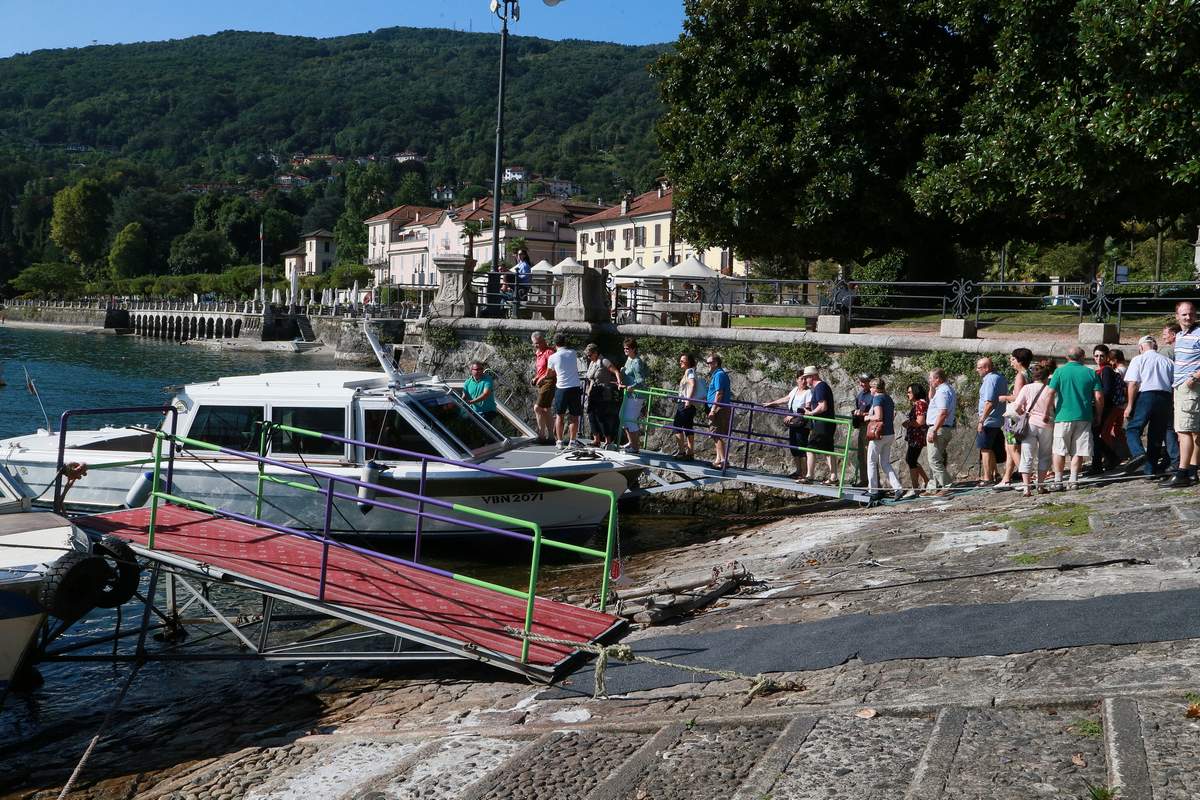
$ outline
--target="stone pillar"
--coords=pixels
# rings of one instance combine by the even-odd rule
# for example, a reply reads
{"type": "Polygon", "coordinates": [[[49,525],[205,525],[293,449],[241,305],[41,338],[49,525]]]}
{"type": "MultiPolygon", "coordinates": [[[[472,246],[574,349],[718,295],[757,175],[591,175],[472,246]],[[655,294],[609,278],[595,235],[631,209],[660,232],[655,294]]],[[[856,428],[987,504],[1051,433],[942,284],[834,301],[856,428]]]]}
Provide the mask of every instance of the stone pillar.
{"type": "Polygon", "coordinates": [[[817,321],[817,333],[831,333],[842,334],[849,333],[849,327],[848,316],[845,314],[823,314],[818,316],[817,321]]]}
{"type": "Polygon", "coordinates": [[[473,264],[462,255],[434,256],[433,261],[439,275],[439,286],[438,291],[430,307],[430,311],[438,316],[449,317],[471,317],[475,315],[476,299],[471,282],[473,264]]]}
{"type": "Polygon", "coordinates": [[[940,337],[944,338],[963,339],[972,339],[976,338],[976,324],[974,320],[951,318],[943,318],[940,324],[940,337]]]}
{"type": "Polygon", "coordinates": [[[554,311],[555,321],[573,321],[594,323],[607,322],[610,318],[606,298],[606,291],[601,273],[594,269],[569,264],[562,267],[562,289],[554,311]]]}
{"type": "Polygon", "coordinates": [[[1079,344],[1084,347],[1099,344],[1114,344],[1119,343],[1115,324],[1094,322],[1079,323],[1078,330],[1078,336],[1079,344]]]}
{"type": "Polygon", "coordinates": [[[730,328],[730,316],[728,312],[720,309],[703,309],[700,314],[700,326],[705,329],[714,328],[730,328]]]}

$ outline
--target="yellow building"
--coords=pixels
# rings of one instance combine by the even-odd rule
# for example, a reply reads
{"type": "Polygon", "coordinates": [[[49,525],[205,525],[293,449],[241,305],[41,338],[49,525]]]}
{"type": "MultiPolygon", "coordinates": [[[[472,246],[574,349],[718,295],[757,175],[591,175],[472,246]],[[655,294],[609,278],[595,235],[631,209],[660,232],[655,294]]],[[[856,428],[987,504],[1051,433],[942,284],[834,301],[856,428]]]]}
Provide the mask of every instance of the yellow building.
{"type": "Polygon", "coordinates": [[[700,249],[673,236],[673,190],[665,184],[654,190],[623,201],[618,205],[574,222],[573,227],[576,233],[576,259],[580,264],[597,268],[619,269],[639,259],[646,266],[659,261],[678,264],[694,256],[711,268],[728,275],[746,275],[746,263],[733,257],[732,250],[719,248],[700,249]]]}

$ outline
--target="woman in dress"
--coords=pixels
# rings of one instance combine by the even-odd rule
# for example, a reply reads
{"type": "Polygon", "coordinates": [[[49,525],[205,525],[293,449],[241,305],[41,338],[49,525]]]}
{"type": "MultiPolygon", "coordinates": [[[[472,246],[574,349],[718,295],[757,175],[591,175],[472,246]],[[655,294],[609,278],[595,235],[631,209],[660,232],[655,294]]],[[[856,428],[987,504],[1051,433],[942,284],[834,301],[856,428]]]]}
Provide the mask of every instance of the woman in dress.
{"type": "MultiPolygon", "coordinates": [[[[1009,358],[1009,363],[1015,374],[1011,394],[1000,396],[999,400],[1008,404],[1014,403],[1021,390],[1029,381],[1029,372],[1033,357],[1032,350],[1022,347],[1013,350],[1009,358]]],[[[1020,443],[1015,439],[1011,433],[1005,432],[1004,436],[1006,456],[1004,472],[1001,481],[992,488],[1006,489],[1011,487],[1012,475],[1017,466],[1021,453],[1020,443]]]]}
{"type": "Polygon", "coordinates": [[[882,498],[879,473],[882,471],[893,491],[895,499],[900,500],[904,495],[901,481],[891,462],[891,449],[895,436],[894,420],[895,416],[895,403],[886,392],[886,384],[882,378],[877,377],[870,380],[870,387],[872,395],[871,405],[864,422],[869,430],[872,423],[881,423],[879,439],[868,439],[867,450],[867,465],[868,491],[872,499],[882,498]]]}
{"type": "Polygon", "coordinates": [[[926,488],[928,477],[919,461],[920,455],[926,444],[927,428],[926,415],[928,407],[928,387],[922,383],[911,383],[907,388],[907,397],[910,403],[910,408],[907,418],[901,425],[905,431],[906,449],[905,461],[910,471],[912,487],[904,496],[913,498],[926,488]]]}

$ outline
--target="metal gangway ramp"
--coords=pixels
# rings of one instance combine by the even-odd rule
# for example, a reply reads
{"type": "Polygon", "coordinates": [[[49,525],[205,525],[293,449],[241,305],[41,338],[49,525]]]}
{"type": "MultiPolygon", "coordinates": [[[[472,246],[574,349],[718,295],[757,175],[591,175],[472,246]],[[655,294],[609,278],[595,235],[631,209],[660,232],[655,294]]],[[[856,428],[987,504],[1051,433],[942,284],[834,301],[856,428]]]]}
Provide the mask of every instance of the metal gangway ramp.
{"type": "Polygon", "coordinates": [[[625,419],[625,405],[633,397],[641,401],[641,410],[637,419],[642,427],[673,433],[691,433],[698,439],[724,440],[727,451],[727,463],[720,467],[694,459],[685,459],[643,448],[640,453],[627,457],[647,467],[646,475],[655,485],[630,491],[631,496],[652,495],[734,481],[755,486],[866,504],[872,503],[869,492],[863,488],[846,485],[846,469],[854,447],[851,421],[847,418],[809,416],[807,419],[832,425],[841,441],[829,450],[805,446],[792,447],[787,437],[765,428],[764,423],[787,417],[791,412],[751,403],[737,402],[708,404],[730,409],[730,428],[724,432],[698,426],[691,432],[675,426],[670,412],[679,400],[677,390],[651,387],[627,390],[620,414],[625,419]],[[768,452],[780,450],[794,451],[832,459],[838,465],[830,476],[832,483],[816,481],[800,483],[786,476],[749,466],[754,451],[768,452]],[[678,476],[677,481],[663,475],[678,476]]]}
{"type": "MultiPolygon", "coordinates": [[[[522,660],[523,641],[510,632],[526,626],[526,602],[486,587],[456,580],[453,574],[430,566],[410,566],[396,559],[351,545],[331,546],[317,537],[295,536],[167,503],[158,508],[152,549],[150,545],[150,507],[118,511],[76,519],[78,526],[102,534],[112,534],[127,542],[139,556],[164,565],[179,574],[249,590],[425,646],[443,654],[482,661],[545,679],[555,678],[577,652],[568,646],[532,642],[522,660]]],[[[611,615],[539,597],[534,600],[531,633],[571,641],[598,641],[616,632],[625,622],[611,615]]]]}
{"type": "MultiPolygon", "coordinates": [[[[146,476],[149,505],[76,517],[75,524],[96,536],[119,539],[150,572],[148,587],[136,595],[144,602],[140,630],[122,631],[120,614],[113,634],[48,649],[68,625],[48,634],[40,648],[43,660],[192,660],[240,658],[301,661],[466,659],[484,662],[543,682],[557,679],[583,655],[578,645],[610,640],[627,626],[623,619],[606,613],[617,535],[617,497],[609,490],[396,448],[263,421],[258,455],[154,429],[155,447],[146,476]],[[424,472],[433,461],[604,498],[609,509],[604,550],[549,538],[537,523],[426,494],[424,472]],[[267,444],[276,431],[370,447],[383,459],[392,455],[421,462],[422,480],[417,492],[269,458],[267,444]],[[421,558],[422,528],[447,523],[471,536],[497,536],[530,546],[528,588],[517,589],[441,568],[421,558]],[[257,487],[242,504],[254,507],[254,514],[218,507],[174,493],[172,482],[175,454],[203,451],[258,463],[257,487]],[[338,500],[409,515],[417,524],[410,558],[384,553],[330,536],[331,509],[338,500]],[[544,547],[602,560],[598,611],[537,596],[540,565],[544,547]],[[268,486],[320,495],[325,503],[324,528],[302,530],[261,517],[268,486]],[[201,608],[223,631],[202,639],[233,635],[240,652],[190,655],[182,624],[186,611],[201,608]],[[244,590],[262,598],[261,617],[247,614],[244,604],[230,612],[226,587],[244,590]],[[136,635],[137,655],[117,656],[117,642],[136,635]],[[145,645],[150,630],[170,647],[150,653],[145,645]],[[100,643],[112,643],[111,657],[86,651],[100,643]],[[276,611],[276,602],[298,608],[301,614],[276,611]],[[325,620],[317,630],[292,624],[325,620]],[[561,646],[544,638],[577,643],[561,646]],[[382,636],[387,646],[374,646],[382,636]]],[[[61,436],[65,438],[69,414],[145,412],[145,407],[65,412],[61,436]]]]}

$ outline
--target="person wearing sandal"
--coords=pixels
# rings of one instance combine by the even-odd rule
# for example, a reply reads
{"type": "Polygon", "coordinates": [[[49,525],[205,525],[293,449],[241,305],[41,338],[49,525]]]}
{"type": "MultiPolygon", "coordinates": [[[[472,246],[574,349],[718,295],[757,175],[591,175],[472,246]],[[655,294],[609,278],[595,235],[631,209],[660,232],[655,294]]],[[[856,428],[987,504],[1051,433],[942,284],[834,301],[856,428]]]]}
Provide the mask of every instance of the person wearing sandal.
{"type": "MultiPolygon", "coordinates": [[[[810,424],[809,445],[810,449],[807,453],[807,474],[810,480],[815,478],[817,451],[832,452],[834,442],[835,424],[832,420],[834,413],[834,402],[831,387],[821,379],[818,368],[810,365],[804,368],[802,376],[807,379],[810,391],[808,406],[804,409],[810,424]]],[[[834,468],[834,456],[826,454],[826,460],[829,474],[824,483],[833,486],[838,484],[837,472],[834,468]]]]}
{"type": "Polygon", "coordinates": [[[1031,497],[1035,488],[1040,493],[1046,493],[1048,489],[1041,477],[1051,468],[1054,424],[1053,392],[1046,389],[1046,368],[1039,363],[1030,369],[1030,382],[1024,385],[1015,400],[1015,415],[1028,417],[1028,428],[1020,443],[1021,455],[1020,470],[1024,484],[1023,497],[1031,497]]]}
{"type": "MultiPolygon", "coordinates": [[[[1007,404],[1007,409],[1011,409],[1022,389],[1030,380],[1030,369],[1033,357],[1033,352],[1029,348],[1019,347],[1010,352],[1009,363],[1014,373],[1014,379],[1011,394],[1000,396],[1000,400],[1007,404]]],[[[1016,469],[1021,458],[1021,450],[1020,443],[1011,433],[1003,431],[1006,453],[1005,467],[1001,480],[994,488],[999,489],[1007,489],[1011,487],[1013,473],[1016,469]]],[[[1012,415],[1007,410],[1006,416],[1012,415]]]]}
{"type": "Polygon", "coordinates": [[[1004,418],[1005,404],[1001,397],[1007,394],[1007,382],[1003,375],[996,370],[990,357],[984,356],[976,362],[975,368],[981,379],[977,409],[979,419],[977,426],[976,446],[980,453],[981,460],[980,487],[992,487],[996,481],[997,451],[1004,452],[1003,448],[1002,427],[1004,418]]]}
{"type": "Polygon", "coordinates": [[[732,396],[730,379],[727,372],[723,369],[721,356],[712,353],[706,359],[705,364],[709,367],[710,373],[706,396],[709,414],[709,420],[713,436],[715,453],[712,468],[724,470],[727,464],[728,436],[731,430],[732,418],[732,408],[728,405],[732,396]]]}
{"type": "Polygon", "coordinates": [[[788,477],[801,482],[808,482],[804,449],[809,446],[810,429],[803,412],[811,397],[811,391],[808,387],[808,379],[801,373],[797,373],[795,380],[795,387],[785,396],[766,403],[766,407],[786,406],[791,413],[782,419],[788,431],[790,450],[794,465],[794,470],[788,477]]]}

